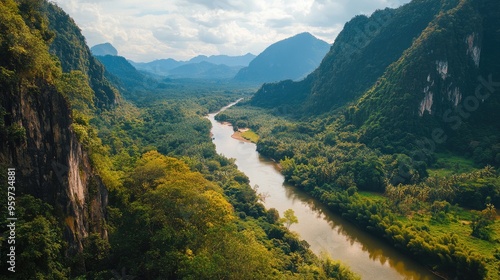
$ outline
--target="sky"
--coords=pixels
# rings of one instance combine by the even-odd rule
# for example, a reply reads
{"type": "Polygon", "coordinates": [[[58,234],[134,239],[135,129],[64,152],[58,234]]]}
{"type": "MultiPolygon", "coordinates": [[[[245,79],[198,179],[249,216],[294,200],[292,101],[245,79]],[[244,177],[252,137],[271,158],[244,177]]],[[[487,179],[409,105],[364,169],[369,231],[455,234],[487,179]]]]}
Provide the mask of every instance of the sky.
{"type": "Polygon", "coordinates": [[[101,43],[110,42],[117,50],[120,55],[137,62],[148,62],[156,59],[171,58],[178,60],[187,60],[198,55],[243,55],[250,52],[257,55],[273,43],[303,32],[308,32],[331,44],[348,20],[359,14],[369,15],[377,9],[388,7],[395,8],[410,0],[51,0],[72,17],[80,28],[90,47],[101,43]]]}

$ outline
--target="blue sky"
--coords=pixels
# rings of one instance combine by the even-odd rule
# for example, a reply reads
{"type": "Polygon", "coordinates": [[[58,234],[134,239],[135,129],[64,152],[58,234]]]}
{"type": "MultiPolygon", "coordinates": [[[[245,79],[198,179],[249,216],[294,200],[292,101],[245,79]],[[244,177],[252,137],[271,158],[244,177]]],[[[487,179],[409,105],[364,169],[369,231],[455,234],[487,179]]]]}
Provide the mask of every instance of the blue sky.
{"type": "Polygon", "coordinates": [[[119,54],[135,61],[149,61],[162,58],[170,58],[185,60],[200,54],[207,55],[225,54],[230,55],[242,55],[250,52],[257,55],[272,43],[306,31],[331,44],[346,22],[357,14],[370,14],[377,9],[388,7],[396,8],[410,0],[359,0],[355,1],[343,0],[219,0],[51,0],[72,16],[81,29],[89,46],[106,42],[112,43],[118,50],[119,54]]]}

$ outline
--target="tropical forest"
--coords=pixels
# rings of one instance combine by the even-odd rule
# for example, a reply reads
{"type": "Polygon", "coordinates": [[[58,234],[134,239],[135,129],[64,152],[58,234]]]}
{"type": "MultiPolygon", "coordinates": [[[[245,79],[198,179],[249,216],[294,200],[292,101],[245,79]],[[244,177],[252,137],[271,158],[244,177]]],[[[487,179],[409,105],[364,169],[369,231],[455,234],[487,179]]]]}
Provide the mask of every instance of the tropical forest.
{"type": "MultiPolygon", "coordinates": [[[[397,279],[500,279],[500,4],[495,0],[401,0],[397,6],[380,6],[368,13],[358,13],[362,2],[347,4],[342,1],[310,1],[310,12],[322,5],[346,5],[340,12],[357,11],[339,19],[335,36],[324,42],[318,18],[311,19],[311,32],[296,28],[288,18],[267,22],[277,30],[289,30],[293,36],[273,37],[257,56],[248,52],[245,44],[238,44],[242,56],[199,51],[188,60],[159,57],[149,62],[133,56],[133,50],[146,56],[155,50],[140,52],[118,40],[93,46],[92,34],[107,16],[87,22],[80,17],[97,7],[125,6],[140,1],[96,1],[0,0],[0,279],[397,279]]],[[[246,6],[236,1],[175,1],[179,11],[190,11],[186,18],[199,24],[198,37],[230,53],[230,46],[220,42],[223,33],[202,33],[202,27],[213,31],[217,22],[204,22],[201,14],[215,12],[217,18],[259,9],[260,0],[246,6]]],[[[167,44],[196,44],[172,20],[167,44]]],[[[219,23],[238,37],[236,16],[231,23],[219,23]]],[[[147,34],[125,34],[130,40],[147,34]]],[[[289,10],[296,7],[270,1],[289,10]]],[[[249,47],[256,37],[244,37],[249,47]]],[[[182,16],[166,11],[173,19],[182,16]]],[[[191,51],[179,46],[178,53],[191,51]]]]}

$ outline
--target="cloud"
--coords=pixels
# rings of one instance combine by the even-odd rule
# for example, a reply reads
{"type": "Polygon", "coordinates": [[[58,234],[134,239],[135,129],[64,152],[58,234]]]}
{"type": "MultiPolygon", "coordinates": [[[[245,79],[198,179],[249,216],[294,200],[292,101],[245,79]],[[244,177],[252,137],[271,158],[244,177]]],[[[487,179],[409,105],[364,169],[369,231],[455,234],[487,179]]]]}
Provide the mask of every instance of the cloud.
{"type": "Polygon", "coordinates": [[[271,19],[267,20],[266,25],[272,28],[282,28],[292,26],[294,22],[294,18],[290,16],[288,17],[287,17],[276,19],[271,19]]]}
{"type": "Polygon", "coordinates": [[[359,0],[355,1],[343,0],[223,0],[219,1],[207,0],[140,0],[52,0],[74,18],[85,36],[89,46],[109,41],[118,49],[119,54],[136,61],[147,61],[163,58],[188,59],[199,54],[210,55],[219,54],[238,55],[250,52],[257,54],[273,43],[301,32],[307,31],[328,42],[333,42],[345,22],[360,13],[370,14],[377,9],[388,7],[396,7],[410,0],[359,0]]]}

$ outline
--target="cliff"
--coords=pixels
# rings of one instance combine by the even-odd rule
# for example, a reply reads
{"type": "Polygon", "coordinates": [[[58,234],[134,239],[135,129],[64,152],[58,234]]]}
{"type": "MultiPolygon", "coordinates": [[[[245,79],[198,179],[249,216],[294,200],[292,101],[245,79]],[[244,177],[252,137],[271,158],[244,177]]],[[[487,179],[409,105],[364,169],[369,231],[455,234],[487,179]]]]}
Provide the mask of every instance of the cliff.
{"type": "Polygon", "coordinates": [[[16,168],[18,174],[16,178],[18,194],[29,194],[41,199],[54,207],[55,213],[64,223],[64,236],[69,245],[69,256],[83,250],[83,239],[93,232],[99,233],[102,238],[108,238],[105,226],[105,218],[107,202],[107,191],[100,178],[95,173],[92,167],[87,153],[79,142],[71,127],[72,122],[71,113],[68,103],[61,93],[52,85],[40,81],[30,88],[18,85],[7,88],[2,85],[2,105],[5,109],[4,122],[6,127],[18,127],[25,131],[24,136],[15,137],[2,135],[0,157],[3,164],[16,168]]]}
{"type": "MultiPolygon", "coordinates": [[[[64,248],[66,257],[74,257],[83,251],[85,238],[94,233],[103,239],[107,239],[106,220],[107,190],[93,166],[86,148],[81,144],[72,126],[74,122],[70,98],[71,93],[61,91],[60,82],[63,76],[60,62],[49,51],[49,47],[58,33],[48,27],[47,20],[42,11],[46,8],[61,9],[44,1],[34,2],[22,2],[6,1],[0,4],[0,144],[0,166],[16,168],[16,199],[26,195],[33,196],[52,206],[52,215],[60,226],[68,246],[64,248]]],[[[92,71],[86,71],[91,76],[85,75],[87,86],[93,85],[94,102],[104,108],[109,107],[116,103],[116,92],[102,76],[92,75],[92,71]]],[[[95,61],[82,64],[92,66],[95,72],[103,71],[102,65],[95,61]]],[[[72,48],[65,40],[58,40],[59,48],[72,48]]],[[[19,210],[30,205],[17,205],[19,210]]],[[[71,26],[72,22],[67,21],[65,26],[71,26]]],[[[77,57],[76,60],[83,61],[84,57],[77,57]]],[[[85,45],[85,41],[79,41],[79,45],[85,45]]],[[[84,53],[90,53],[87,46],[84,53]]],[[[23,216],[18,218],[27,222],[23,216]]],[[[83,265],[76,269],[84,269],[83,265]]]]}

